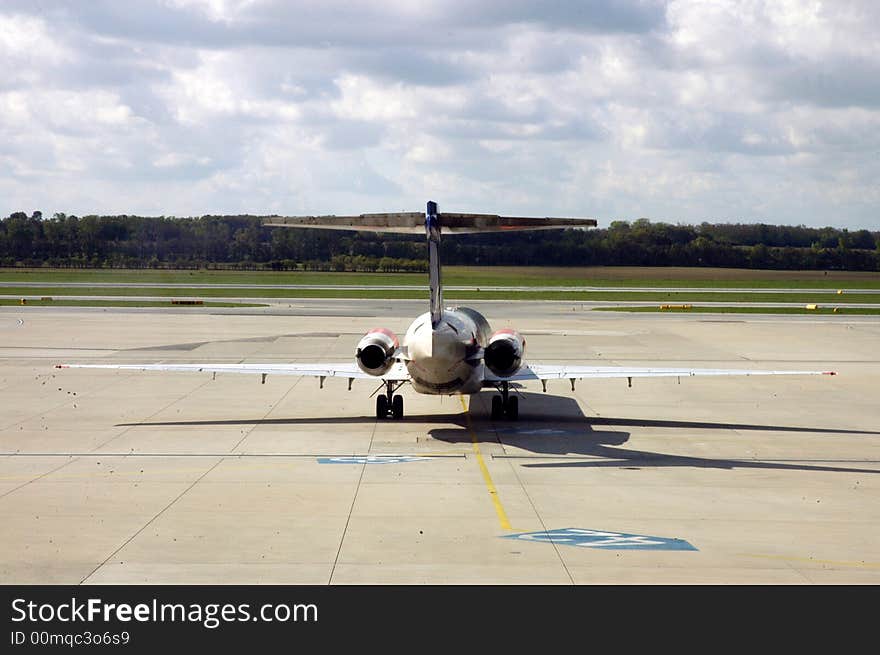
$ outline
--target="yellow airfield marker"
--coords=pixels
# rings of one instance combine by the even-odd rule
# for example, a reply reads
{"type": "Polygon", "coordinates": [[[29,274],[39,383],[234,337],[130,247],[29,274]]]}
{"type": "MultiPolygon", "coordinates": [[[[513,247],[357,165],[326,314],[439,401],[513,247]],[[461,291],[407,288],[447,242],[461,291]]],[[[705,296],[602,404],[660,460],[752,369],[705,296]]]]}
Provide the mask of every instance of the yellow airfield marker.
{"type": "Polygon", "coordinates": [[[467,426],[472,438],[472,448],[478,463],[489,494],[495,508],[502,529],[508,530],[512,530],[511,525],[504,509],[500,501],[498,493],[495,487],[486,465],[480,449],[476,434],[472,426],[468,407],[463,396],[459,396],[460,400],[466,416],[467,426]]]}

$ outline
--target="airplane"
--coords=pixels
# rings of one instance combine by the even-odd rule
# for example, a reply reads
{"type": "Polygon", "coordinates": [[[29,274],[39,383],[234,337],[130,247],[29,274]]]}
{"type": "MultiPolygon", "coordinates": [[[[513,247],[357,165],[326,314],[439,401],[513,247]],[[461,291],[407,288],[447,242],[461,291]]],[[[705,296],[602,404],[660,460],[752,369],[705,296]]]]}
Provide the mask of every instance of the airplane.
{"type": "Polygon", "coordinates": [[[523,382],[540,381],[546,393],[547,380],[568,379],[574,392],[576,380],[626,378],[631,386],[633,378],[662,377],[785,375],[835,375],[829,371],[673,368],[531,364],[524,360],[526,340],[518,331],[507,328],[493,331],[485,317],[470,307],[443,307],[440,254],[441,231],[450,234],[595,227],[596,219],[509,217],[490,214],[440,213],[436,202],[429,200],[425,212],[363,214],[355,216],[314,216],[266,217],[261,221],[266,226],[404,233],[425,232],[428,246],[430,299],[429,309],[412,322],[401,341],[390,329],[380,327],[369,330],[356,344],[354,361],[338,363],[286,364],[227,364],[219,363],[165,364],[58,364],[55,368],[84,368],[151,371],[259,374],[264,384],[268,375],[318,377],[321,389],[327,377],[347,377],[349,391],[355,378],[380,381],[375,409],[377,419],[401,419],[404,415],[404,398],[397,392],[408,383],[417,393],[437,395],[474,394],[492,387],[499,392],[491,398],[491,419],[517,420],[519,413],[518,396],[510,392],[523,382]]]}

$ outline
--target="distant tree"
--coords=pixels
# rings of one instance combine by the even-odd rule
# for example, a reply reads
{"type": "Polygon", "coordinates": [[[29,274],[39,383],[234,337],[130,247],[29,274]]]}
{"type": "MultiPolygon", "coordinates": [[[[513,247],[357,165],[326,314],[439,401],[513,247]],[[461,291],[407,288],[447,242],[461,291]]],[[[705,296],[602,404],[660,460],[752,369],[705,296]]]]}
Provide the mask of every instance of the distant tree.
{"type": "MultiPolygon", "coordinates": [[[[424,271],[427,250],[423,236],[275,229],[264,228],[257,216],[204,216],[197,218],[86,215],[82,218],[58,212],[46,220],[38,210],[29,215],[19,211],[0,221],[0,264],[117,267],[198,267],[289,270],[299,267],[311,270],[424,271]]],[[[632,222],[616,220],[606,229],[466,235],[444,242],[443,262],[453,264],[519,265],[539,263],[552,266],[591,265],[716,266],[740,267],[880,269],[880,232],[761,224],[716,224],[704,222],[697,226],[651,222],[645,218],[632,222]]]]}

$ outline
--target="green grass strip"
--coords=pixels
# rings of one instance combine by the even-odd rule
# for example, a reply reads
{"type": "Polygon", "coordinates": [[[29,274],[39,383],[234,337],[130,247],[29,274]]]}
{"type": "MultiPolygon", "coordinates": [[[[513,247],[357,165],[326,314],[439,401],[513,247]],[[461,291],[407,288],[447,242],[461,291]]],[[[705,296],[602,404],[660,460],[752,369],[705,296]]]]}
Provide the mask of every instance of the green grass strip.
{"type": "MultiPolygon", "coordinates": [[[[812,303],[831,304],[837,302],[868,304],[880,304],[880,294],[839,294],[832,292],[787,293],[748,292],[740,293],[686,292],[625,292],[607,291],[591,292],[569,291],[466,291],[446,290],[443,296],[449,300],[547,300],[609,302],[620,301],[641,301],[678,304],[705,302],[735,303],[740,302],[784,303],[808,304],[812,303]]],[[[0,287],[0,295],[25,297],[56,296],[124,296],[188,298],[355,298],[390,299],[428,299],[428,289],[376,289],[366,288],[334,289],[247,289],[222,287],[200,288],[165,288],[103,287],[98,285],[87,287],[0,287]]]]}
{"type": "Polygon", "coordinates": [[[65,299],[55,300],[44,300],[28,298],[25,305],[21,305],[20,299],[0,298],[0,306],[45,307],[59,306],[64,307],[158,307],[175,308],[210,307],[214,308],[221,307],[264,307],[268,305],[253,303],[205,302],[200,305],[179,305],[173,304],[169,301],[113,300],[69,300],[65,299]]]}
{"type": "MultiPolygon", "coordinates": [[[[446,266],[444,270],[444,283],[448,286],[586,286],[623,287],[778,288],[824,288],[833,291],[840,288],[880,289],[880,273],[837,271],[760,271],[745,269],[674,268],[658,267],[502,267],[446,266]]],[[[216,284],[333,284],[369,287],[373,285],[402,285],[420,287],[426,284],[426,273],[372,273],[348,272],[170,270],[8,268],[0,270],[0,282],[63,282],[124,283],[128,282],[216,284]]]]}
{"type": "Polygon", "coordinates": [[[657,307],[648,307],[619,306],[615,307],[595,307],[592,311],[636,312],[641,313],[665,313],[686,314],[719,313],[766,314],[773,314],[840,315],[880,315],[880,308],[838,308],[836,313],[832,307],[825,308],[821,307],[814,310],[809,310],[804,307],[755,307],[733,306],[696,306],[689,309],[676,308],[672,309],[661,309],[657,307]]]}

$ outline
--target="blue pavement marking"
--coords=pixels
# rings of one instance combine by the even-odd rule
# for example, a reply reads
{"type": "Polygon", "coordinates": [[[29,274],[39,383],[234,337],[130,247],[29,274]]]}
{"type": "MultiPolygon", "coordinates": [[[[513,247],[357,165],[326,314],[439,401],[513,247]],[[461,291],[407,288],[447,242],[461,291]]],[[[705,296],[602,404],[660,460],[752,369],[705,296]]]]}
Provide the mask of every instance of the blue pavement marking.
{"type": "Polygon", "coordinates": [[[680,539],[574,528],[562,529],[510,535],[504,535],[504,538],[515,539],[610,550],[682,550],[695,551],[699,550],[685,540],[680,539]]]}
{"type": "Polygon", "coordinates": [[[383,464],[406,463],[418,461],[425,461],[431,459],[430,457],[410,456],[384,455],[378,455],[374,456],[351,456],[325,457],[317,458],[317,462],[321,464],[383,464]]]}

